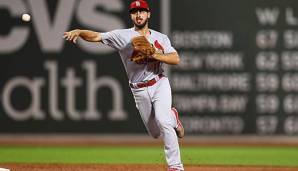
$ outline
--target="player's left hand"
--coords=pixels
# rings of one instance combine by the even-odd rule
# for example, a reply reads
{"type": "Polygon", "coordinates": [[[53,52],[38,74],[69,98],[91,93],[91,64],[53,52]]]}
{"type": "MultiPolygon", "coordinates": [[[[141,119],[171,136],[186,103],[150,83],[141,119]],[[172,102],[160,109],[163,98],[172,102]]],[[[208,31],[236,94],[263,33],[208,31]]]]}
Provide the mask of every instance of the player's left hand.
{"type": "Polygon", "coordinates": [[[136,62],[134,63],[141,64],[145,62],[145,61],[148,62],[148,58],[154,54],[156,50],[144,36],[136,36],[138,37],[134,37],[131,42],[134,51],[131,57],[131,61],[136,62]]]}

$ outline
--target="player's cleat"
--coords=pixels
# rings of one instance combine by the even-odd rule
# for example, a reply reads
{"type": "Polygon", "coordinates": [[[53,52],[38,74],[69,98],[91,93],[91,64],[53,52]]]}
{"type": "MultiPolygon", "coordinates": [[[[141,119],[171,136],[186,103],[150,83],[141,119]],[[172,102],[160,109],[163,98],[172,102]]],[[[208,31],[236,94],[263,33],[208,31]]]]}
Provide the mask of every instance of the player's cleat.
{"type": "Polygon", "coordinates": [[[184,170],[180,170],[176,168],[168,168],[168,170],[166,171],[182,171],[184,170]]]}
{"type": "Polygon", "coordinates": [[[175,129],[176,133],[179,138],[183,138],[184,136],[184,129],[182,124],[179,118],[179,114],[177,110],[175,110],[177,109],[173,107],[172,110],[174,112],[177,124],[176,128],[175,129]]]}

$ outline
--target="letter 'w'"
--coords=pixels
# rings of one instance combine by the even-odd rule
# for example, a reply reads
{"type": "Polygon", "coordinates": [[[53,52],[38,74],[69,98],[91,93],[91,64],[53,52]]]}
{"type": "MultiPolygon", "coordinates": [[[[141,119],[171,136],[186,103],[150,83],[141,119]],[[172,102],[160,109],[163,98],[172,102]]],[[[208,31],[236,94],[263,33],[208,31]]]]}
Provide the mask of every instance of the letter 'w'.
{"type": "Polygon", "coordinates": [[[279,16],[279,9],[277,8],[256,8],[256,13],[259,23],[263,25],[272,25],[276,24],[277,20],[279,16]]]}

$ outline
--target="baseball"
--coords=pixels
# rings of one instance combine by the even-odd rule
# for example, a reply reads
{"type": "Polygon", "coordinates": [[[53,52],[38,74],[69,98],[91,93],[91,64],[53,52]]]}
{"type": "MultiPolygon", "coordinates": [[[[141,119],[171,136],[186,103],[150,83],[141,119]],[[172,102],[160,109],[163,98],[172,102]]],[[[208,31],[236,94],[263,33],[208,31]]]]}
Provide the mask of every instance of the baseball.
{"type": "Polygon", "coordinates": [[[22,20],[26,22],[29,22],[31,17],[30,16],[29,14],[23,14],[22,16],[22,20]]]}

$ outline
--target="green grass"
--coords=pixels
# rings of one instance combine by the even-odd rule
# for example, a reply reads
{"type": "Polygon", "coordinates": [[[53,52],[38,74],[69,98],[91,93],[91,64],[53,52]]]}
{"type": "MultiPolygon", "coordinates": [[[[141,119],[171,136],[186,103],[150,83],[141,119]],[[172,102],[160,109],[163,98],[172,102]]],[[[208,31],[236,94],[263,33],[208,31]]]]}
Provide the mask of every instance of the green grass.
{"type": "MultiPolygon", "coordinates": [[[[162,147],[102,147],[24,147],[2,146],[0,148],[0,163],[95,163],[99,164],[106,163],[104,164],[123,163],[130,164],[134,163],[143,164],[163,164],[165,161],[162,147]]],[[[183,147],[181,150],[184,164],[201,165],[247,165],[278,166],[298,166],[298,147],[221,147],[183,147]]]]}
{"type": "Polygon", "coordinates": [[[191,164],[224,165],[246,165],[277,166],[298,166],[298,148],[296,147],[253,147],[204,147],[200,148],[182,148],[183,157],[187,164],[191,164]]]}

